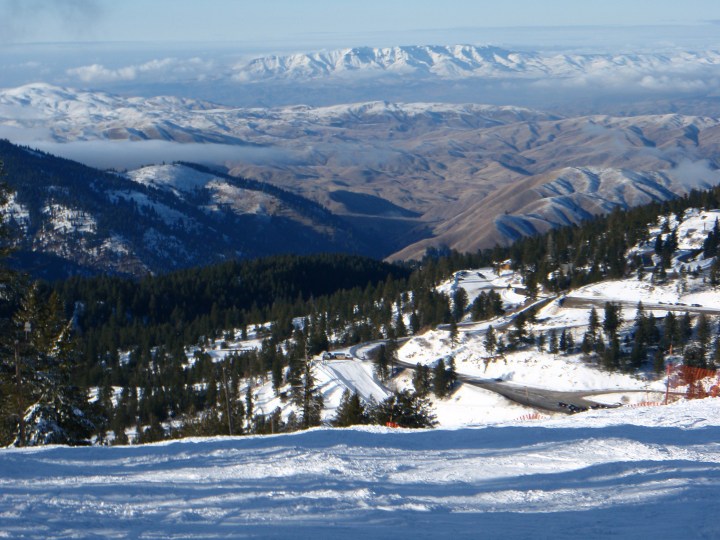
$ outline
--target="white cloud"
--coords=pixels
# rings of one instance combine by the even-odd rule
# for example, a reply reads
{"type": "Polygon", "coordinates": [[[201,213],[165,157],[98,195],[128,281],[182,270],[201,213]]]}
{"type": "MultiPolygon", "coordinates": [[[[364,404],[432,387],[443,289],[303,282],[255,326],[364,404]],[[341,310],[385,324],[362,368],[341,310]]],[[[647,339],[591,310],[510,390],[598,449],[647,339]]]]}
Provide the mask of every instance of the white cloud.
{"type": "Polygon", "coordinates": [[[134,80],[136,76],[136,68],[131,66],[113,70],[106,68],[100,64],[93,64],[91,65],[83,66],[76,68],[69,69],[65,72],[70,76],[76,78],[84,82],[112,82],[126,80],[134,80]]]}
{"type": "MultiPolygon", "coordinates": [[[[101,140],[61,143],[45,140],[28,141],[26,136],[24,141],[9,137],[12,142],[19,142],[46,152],[102,169],[133,169],[144,165],[178,161],[184,161],[211,164],[263,163],[280,161],[289,159],[289,153],[281,149],[205,143],[178,143],[158,140],[138,141],[113,141],[101,140]]],[[[0,138],[3,134],[3,130],[0,126],[0,138]]]]}
{"type": "Polygon", "coordinates": [[[108,68],[101,64],[88,65],[67,69],[66,73],[69,77],[78,79],[83,82],[88,83],[128,81],[132,81],[146,75],[155,78],[159,78],[181,74],[191,74],[207,68],[201,59],[195,58],[184,60],[179,60],[175,58],[164,58],[162,59],[154,59],[141,64],[125,66],[113,69],[108,68]]]}
{"type": "Polygon", "coordinates": [[[703,183],[708,187],[715,186],[720,178],[720,171],[712,168],[708,160],[693,161],[686,159],[679,162],[671,171],[672,176],[687,184],[696,185],[703,183]]]}

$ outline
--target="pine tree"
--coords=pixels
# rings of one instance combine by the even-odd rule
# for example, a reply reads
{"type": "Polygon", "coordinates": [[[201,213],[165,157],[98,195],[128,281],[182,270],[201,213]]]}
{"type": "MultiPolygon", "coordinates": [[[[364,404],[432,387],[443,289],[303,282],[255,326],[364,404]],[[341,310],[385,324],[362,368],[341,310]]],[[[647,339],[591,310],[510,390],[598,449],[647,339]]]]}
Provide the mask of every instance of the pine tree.
{"type": "Polygon", "coordinates": [[[489,325],[485,335],[485,338],[483,344],[487,352],[491,355],[495,353],[498,344],[496,336],[492,325],[489,325]]]}
{"type": "Polygon", "coordinates": [[[452,301],[453,299],[453,317],[454,321],[459,322],[463,317],[468,304],[468,298],[467,293],[464,288],[458,287],[453,294],[452,301]]]}
{"type": "Polygon", "coordinates": [[[381,344],[377,349],[374,356],[375,372],[380,380],[386,382],[390,374],[390,368],[391,358],[386,344],[381,344]]]}
{"type": "Polygon", "coordinates": [[[450,382],[449,377],[444,360],[440,358],[433,369],[433,391],[438,398],[444,398],[448,392],[450,382]]]}
{"type": "Polygon", "coordinates": [[[712,263],[710,270],[709,276],[710,280],[710,283],[714,286],[720,285],[720,256],[716,256],[712,263]]]}
{"type": "Polygon", "coordinates": [[[73,366],[77,364],[79,357],[77,348],[72,338],[70,323],[64,319],[59,298],[54,292],[46,302],[42,300],[39,286],[36,282],[29,288],[15,317],[16,326],[23,329],[24,339],[16,346],[18,383],[17,388],[17,402],[23,406],[15,439],[17,445],[67,444],[72,445],[88,444],[96,428],[86,393],[73,383],[73,366]]]}
{"type": "Polygon", "coordinates": [[[254,400],[252,388],[252,384],[248,384],[246,391],[245,400],[245,415],[246,421],[249,426],[251,422],[254,415],[254,400]]]}
{"type": "Polygon", "coordinates": [[[557,335],[555,329],[551,329],[549,333],[548,344],[548,351],[552,354],[556,354],[559,352],[558,347],[558,340],[557,335]]]}
{"type": "Polygon", "coordinates": [[[692,324],[690,314],[686,311],[683,316],[680,320],[678,326],[678,331],[679,345],[684,346],[688,341],[692,335],[692,324]]]}
{"type": "Polygon", "coordinates": [[[283,383],[284,368],[283,362],[280,356],[276,356],[273,361],[271,375],[272,373],[272,382],[274,391],[277,396],[283,383]]]}
{"type": "Polygon", "coordinates": [[[448,365],[447,370],[448,388],[451,389],[456,385],[457,379],[457,373],[456,368],[455,361],[453,356],[451,356],[448,365]]]}
{"type": "Polygon", "coordinates": [[[653,368],[655,373],[659,374],[663,372],[665,368],[665,356],[661,348],[657,348],[655,353],[653,361],[653,368]]]}
{"type": "Polygon", "coordinates": [[[430,371],[428,367],[417,362],[414,372],[412,381],[415,393],[424,398],[429,393],[431,384],[430,377],[430,371]]]}
{"type": "Polygon", "coordinates": [[[518,346],[522,344],[525,340],[527,336],[527,331],[526,327],[527,317],[525,312],[520,311],[515,317],[513,321],[513,325],[514,329],[510,334],[510,344],[514,346],[518,346]]]}
{"type": "Polygon", "coordinates": [[[567,352],[567,334],[566,329],[563,329],[560,336],[559,341],[559,350],[563,352],[567,352]]]}
{"type": "Polygon", "coordinates": [[[620,344],[617,335],[614,335],[611,339],[608,348],[604,351],[603,362],[604,367],[609,370],[617,370],[620,366],[620,344]]]}
{"type": "Polygon", "coordinates": [[[398,309],[398,313],[395,320],[395,333],[397,337],[405,337],[407,334],[407,328],[404,321],[402,311],[398,309]]]}
{"type": "Polygon", "coordinates": [[[716,369],[720,368],[720,336],[717,336],[714,342],[714,351],[712,359],[709,366],[712,369],[716,369]]]}
{"type": "Polygon", "coordinates": [[[383,425],[393,423],[405,428],[426,428],[433,427],[437,422],[430,405],[429,400],[407,390],[403,390],[395,393],[382,402],[372,411],[372,415],[376,423],[383,425]]]}
{"type": "Polygon", "coordinates": [[[703,350],[706,350],[710,340],[711,330],[710,323],[705,313],[701,313],[697,318],[696,327],[696,332],[697,338],[703,350]]]}
{"type": "Polygon", "coordinates": [[[458,328],[457,324],[455,320],[451,320],[450,324],[449,333],[451,348],[453,349],[457,346],[458,340],[458,328]]]}
{"type": "Polygon", "coordinates": [[[413,311],[410,316],[409,324],[410,326],[410,331],[413,335],[417,333],[420,329],[420,319],[417,313],[418,312],[413,311]]]}
{"type": "Polygon", "coordinates": [[[338,407],[335,417],[331,424],[336,427],[345,427],[355,425],[367,424],[369,419],[361,400],[357,392],[351,393],[347,388],[343,393],[340,404],[338,407]]]}
{"type": "Polygon", "coordinates": [[[603,323],[603,328],[611,342],[617,334],[617,332],[622,323],[621,306],[617,304],[609,302],[606,302],[605,307],[605,317],[603,323]]]}
{"type": "Polygon", "coordinates": [[[315,384],[315,379],[312,370],[312,362],[306,361],[303,375],[301,401],[301,413],[300,424],[302,429],[320,425],[322,419],[321,417],[323,405],[323,397],[319,390],[315,384]]]}
{"type": "Polygon", "coordinates": [[[660,344],[661,348],[669,351],[678,345],[678,341],[677,337],[678,331],[678,325],[675,313],[668,311],[663,321],[663,333],[660,344]]]}

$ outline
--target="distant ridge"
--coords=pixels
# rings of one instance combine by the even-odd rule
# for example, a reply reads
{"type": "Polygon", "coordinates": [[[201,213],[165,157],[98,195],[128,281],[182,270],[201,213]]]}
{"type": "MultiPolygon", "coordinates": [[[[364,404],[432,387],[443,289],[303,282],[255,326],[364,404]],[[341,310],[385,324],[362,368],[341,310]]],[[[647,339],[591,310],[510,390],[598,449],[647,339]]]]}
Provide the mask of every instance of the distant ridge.
{"type": "Polygon", "coordinates": [[[424,78],[429,76],[443,79],[525,77],[561,78],[582,75],[593,75],[616,71],[652,72],[659,69],[720,65],[720,51],[682,51],[671,54],[553,54],[513,51],[497,47],[460,44],[456,45],[418,45],[381,48],[361,47],[280,56],[275,55],[253,59],[248,63],[236,65],[231,75],[234,79],[240,81],[275,79],[306,79],[349,76],[362,74],[373,75],[399,74],[424,78]]]}

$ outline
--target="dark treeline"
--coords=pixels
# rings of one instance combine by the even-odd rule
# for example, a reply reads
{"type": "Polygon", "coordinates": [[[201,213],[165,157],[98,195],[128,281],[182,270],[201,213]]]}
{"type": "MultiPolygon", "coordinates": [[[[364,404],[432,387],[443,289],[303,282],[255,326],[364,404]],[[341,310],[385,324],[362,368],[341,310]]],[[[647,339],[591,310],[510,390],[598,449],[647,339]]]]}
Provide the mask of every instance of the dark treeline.
{"type": "Polygon", "coordinates": [[[288,333],[292,318],[306,315],[329,302],[328,298],[342,290],[359,297],[367,289],[371,290],[388,280],[400,283],[410,275],[410,269],[357,256],[329,254],[312,256],[280,256],[247,261],[236,261],[145,278],[138,281],[116,277],[72,278],[47,287],[56,291],[65,304],[69,315],[73,315],[89,363],[117,349],[131,350],[137,347],[149,348],[159,346],[173,348],[196,343],[202,338],[218,337],[222,331],[275,320],[288,333]]]}

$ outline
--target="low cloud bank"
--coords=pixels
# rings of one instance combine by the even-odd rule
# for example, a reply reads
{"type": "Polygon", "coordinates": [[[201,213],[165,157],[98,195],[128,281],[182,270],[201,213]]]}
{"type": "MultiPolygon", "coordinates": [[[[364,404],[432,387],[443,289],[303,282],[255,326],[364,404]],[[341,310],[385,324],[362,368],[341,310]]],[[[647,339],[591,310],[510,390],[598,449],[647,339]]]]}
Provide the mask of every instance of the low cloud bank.
{"type": "Polygon", "coordinates": [[[76,161],[101,169],[130,170],[146,165],[184,161],[216,165],[223,165],[227,163],[264,163],[287,159],[287,153],[274,148],[253,148],[229,145],[193,143],[177,143],[165,141],[80,141],[65,143],[46,141],[14,141],[62,157],[76,161]]]}
{"type": "Polygon", "coordinates": [[[111,68],[99,63],[71,68],[66,70],[66,75],[72,80],[78,80],[84,83],[107,83],[127,81],[145,80],[150,81],[163,80],[168,81],[186,78],[192,80],[203,80],[214,68],[214,63],[210,60],[206,60],[197,57],[182,59],[169,57],[160,58],[137,64],[131,64],[115,68],[111,68]]]}

